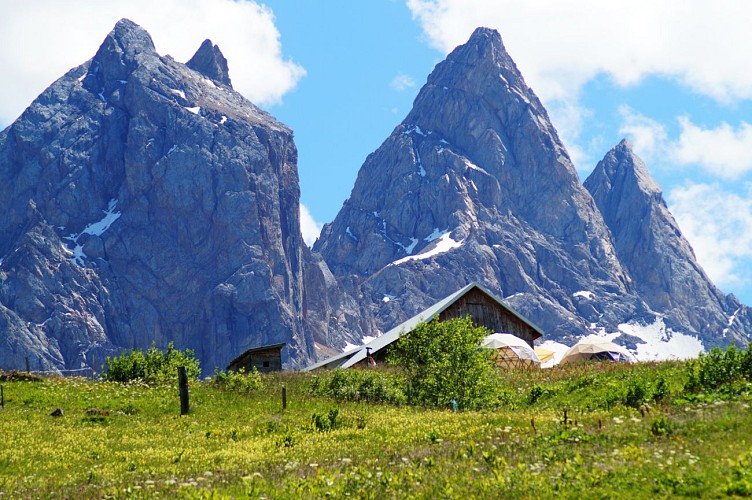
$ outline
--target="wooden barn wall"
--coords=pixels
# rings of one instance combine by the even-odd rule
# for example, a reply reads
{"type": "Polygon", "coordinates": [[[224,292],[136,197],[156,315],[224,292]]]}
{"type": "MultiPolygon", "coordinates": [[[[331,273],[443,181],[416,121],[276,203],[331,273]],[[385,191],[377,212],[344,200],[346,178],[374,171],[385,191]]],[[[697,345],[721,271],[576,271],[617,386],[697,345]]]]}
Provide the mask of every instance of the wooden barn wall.
{"type": "Polygon", "coordinates": [[[282,371],[281,348],[272,349],[253,352],[245,355],[240,359],[229,367],[230,370],[237,371],[242,367],[248,372],[254,367],[260,372],[282,371]],[[266,361],[269,366],[263,366],[266,361]]]}
{"type": "Polygon", "coordinates": [[[443,321],[448,319],[459,318],[469,315],[477,326],[486,326],[492,333],[497,332],[512,333],[527,341],[532,347],[536,332],[529,326],[480,290],[473,289],[456,301],[439,315],[439,319],[443,321]]]}

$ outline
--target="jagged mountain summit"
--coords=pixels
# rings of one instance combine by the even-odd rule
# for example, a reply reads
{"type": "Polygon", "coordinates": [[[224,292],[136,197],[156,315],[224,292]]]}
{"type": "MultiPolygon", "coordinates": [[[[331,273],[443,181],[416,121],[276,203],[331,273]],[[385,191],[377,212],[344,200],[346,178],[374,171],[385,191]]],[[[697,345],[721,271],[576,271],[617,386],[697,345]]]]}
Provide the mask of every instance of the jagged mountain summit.
{"type": "Polygon", "coordinates": [[[0,133],[0,323],[3,332],[0,368],[23,368],[24,357],[30,357],[32,369],[73,369],[104,361],[104,356],[128,348],[168,344],[194,349],[207,371],[221,366],[247,348],[268,343],[288,342],[290,363],[304,363],[314,352],[304,326],[303,296],[304,248],[299,226],[299,189],[296,151],[291,130],[232,90],[227,64],[218,47],[206,40],[187,66],[157,53],[148,33],[129,20],[120,20],[91,60],[73,69],[45,90],[15,123],[0,133]]]}
{"type": "Polygon", "coordinates": [[[0,369],[23,368],[27,356],[33,369],[62,370],[101,364],[105,356],[154,343],[194,349],[207,372],[224,365],[247,348],[286,341],[285,364],[294,368],[387,330],[469,283],[479,282],[543,329],[547,339],[571,342],[590,332],[610,335],[642,357],[692,354],[704,347],[750,340],[752,312],[733,297],[723,295],[703,272],[644,166],[625,142],[610,151],[583,186],[545,110],[508,55],[498,33],[481,27],[432,71],[407,117],[363,164],[349,199],[310,251],[300,236],[297,155],[291,130],[233,91],[227,62],[218,47],[207,39],[186,65],[157,54],[148,33],[127,19],[116,24],[93,58],[68,72],[40,95],[18,120],[0,134],[0,369]]]}
{"type": "MultiPolygon", "coordinates": [[[[708,294],[689,294],[669,304],[661,301],[649,268],[639,271],[642,256],[628,253],[636,247],[654,247],[658,255],[665,250],[648,239],[649,231],[622,231],[619,221],[601,207],[580,182],[575,169],[542,104],[524,80],[495,30],[480,28],[433,70],[406,118],[362,166],[352,192],[333,222],[325,226],[315,247],[336,277],[357,283],[358,292],[371,301],[370,313],[382,332],[469,282],[477,281],[494,291],[544,329],[548,338],[574,341],[575,337],[594,332],[621,334],[623,342],[636,349],[641,340],[639,327],[659,325],[660,334],[668,339],[674,332],[700,336],[701,326],[693,315],[680,311],[695,298],[701,301],[692,306],[713,309],[704,338],[722,333],[734,314],[748,314],[747,310],[718,292],[701,271],[693,276],[708,294]]],[[[675,231],[661,198],[649,197],[625,203],[622,213],[646,210],[669,217],[657,217],[651,232],[675,231]]],[[[670,257],[679,261],[686,257],[699,270],[686,242],[670,257]]],[[[746,339],[752,330],[746,326],[735,330],[738,340],[746,339]]],[[[634,227],[641,228],[639,213],[630,214],[634,227]]],[[[623,193],[610,191],[616,200],[623,193]]],[[[675,266],[665,272],[674,277],[675,266]]]]}
{"type": "Polygon", "coordinates": [[[661,312],[672,325],[679,328],[687,326],[709,345],[713,345],[714,340],[726,338],[743,343],[747,341],[752,328],[750,310],[744,306],[732,295],[724,295],[712,282],[697,262],[693,251],[667,207],[660,188],[650,175],[641,159],[635,155],[629,142],[624,140],[607,153],[583,184],[591,194],[611,231],[619,259],[628,271],[640,296],[652,310],[661,312]]]}

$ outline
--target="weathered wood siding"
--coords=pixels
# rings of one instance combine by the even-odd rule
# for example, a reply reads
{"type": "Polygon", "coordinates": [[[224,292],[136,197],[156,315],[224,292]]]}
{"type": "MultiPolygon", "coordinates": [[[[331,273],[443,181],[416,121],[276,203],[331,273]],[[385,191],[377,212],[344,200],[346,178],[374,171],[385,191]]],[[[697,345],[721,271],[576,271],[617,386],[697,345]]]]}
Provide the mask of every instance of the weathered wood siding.
{"type": "Polygon", "coordinates": [[[439,316],[439,320],[444,321],[449,319],[460,318],[469,315],[476,326],[485,326],[492,333],[498,332],[511,333],[525,340],[533,348],[533,342],[537,335],[536,331],[479,289],[475,288],[464,295],[442,312],[439,316]]]}
{"type": "Polygon", "coordinates": [[[247,372],[251,370],[255,367],[259,372],[270,372],[282,370],[281,347],[275,347],[246,353],[232,362],[227,370],[238,371],[242,368],[247,372]]]}

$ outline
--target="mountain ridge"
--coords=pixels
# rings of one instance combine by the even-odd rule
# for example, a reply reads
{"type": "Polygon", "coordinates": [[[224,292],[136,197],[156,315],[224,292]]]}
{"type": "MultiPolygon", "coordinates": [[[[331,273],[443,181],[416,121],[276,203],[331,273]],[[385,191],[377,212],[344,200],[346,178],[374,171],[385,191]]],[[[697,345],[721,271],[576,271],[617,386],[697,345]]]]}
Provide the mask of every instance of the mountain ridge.
{"type": "Polygon", "coordinates": [[[546,331],[547,339],[571,343],[583,335],[609,335],[639,352],[654,341],[699,338],[708,346],[747,342],[752,334],[752,310],[720,292],[701,269],[645,166],[624,140],[610,151],[583,184],[541,101],[527,85],[496,31],[481,27],[434,68],[403,121],[363,163],[349,198],[310,250],[300,232],[297,151],[291,129],[232,90],[227,63],[218,46],[206,39],[186,65],[158,54],[148,33],[130,20],[120,20],[90,59],[52,83],[0,137],[0,325],[3,331],[0,367],[21,368],[25,356],[40,370],[81,370],[127,349],[169,344],[195,349],[207,372],[220,368],[247,348],[285,341],[285,367],[302,367],[321,356],[386,331],[471,282],[478,282],[546,331]]]}

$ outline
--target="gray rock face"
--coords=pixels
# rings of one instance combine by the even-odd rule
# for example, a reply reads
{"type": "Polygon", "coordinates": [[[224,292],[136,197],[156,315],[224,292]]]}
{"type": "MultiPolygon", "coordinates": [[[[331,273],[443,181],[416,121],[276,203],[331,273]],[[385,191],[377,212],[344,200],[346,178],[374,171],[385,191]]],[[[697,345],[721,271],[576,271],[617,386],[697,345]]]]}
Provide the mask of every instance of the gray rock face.
{"type": "Polygon", "coordinates": [[[641,298],[654,310],[666,316],[672,323],[694,332],[711,345],[719,339],[728,338],[744,343],[752,331],[748,307],[742,306],[734,296],[725,296],[714,285],[697,262],[693,251],[667,207],[660,188],[649,174],[643,162],[635,155],[628,141],[622,141],[607,154],[583,184],[591,194],[611,231],[619,259],[627,269],[641,298]]]}
{"type": "Polygon", "coordinates": [[[192,60],[198,72],[156,52],[148,34],[132,22],[123,19],[106,38],[94,58],[69,72],[43,92],[15,123],[0,134],[0,321],[4,322],[3,340],[11,349],[0,349],[0,368],[18,368],[23,351],[35,353],[45,367],[79,368],[95,344],[102,352],[174,342],[178,348],[194,348],[206,371],[221,366],[247,348],[268,343],[289,342],[288,364],[304,363],[313,353],[313,343],[303,324],[303,244],[299,226],[299,187],[292,131],[230,89],[225,62],[218,49],[206,42],[192,60]]]}
{"type": "MultiPolygon", "coordinates": [[[[695,288],[673,299],[669,298],[682,284],[676,278],[671,288],[659,291],[648,272],[639,273],[636,266],[642,255],[621,261],[621,248],[638,246],[660,258],[678,261],[692,253],[684,239],[663,239],[664,249],[652,235],[676,229],[670,216],[652,190],[655,184],[643,175],[633,196],[612,190],[613,200],[624,200],[624,216],[630,209],[653,212],[657,224],[645,228],[636,221],[627,233],[615,232],[617,247],[596,203],[582,184],[540,101],[526,84],[495,31],[479,27],[466,44],[457,48],[433,70],[407,117],[363,164],[352,193],[333,222],[325,226],[315,246],[338,279],[351,279],[370,302],[368,313],[382,332],[470,282],[478,281],[497,293],[547,332],[547,339],[574,341],[574,337],[601,329],[616,333],[623,322],[650,324],[661,316],[676,331],[698,334],[704,320],[729,321],[733,299],[725,298],[712,286],[692,258],[685,266],[694,270],[695,288]],[[684,311],[692,303],[708,310],[697,314],[684,311]]],[[[736,337],[714,338],[717,344],[747,337],[752,328],[742,327],[736,337]]],[[[747,311],[739,305],[738,324],[747,311]]]]}
{"type": "Polygon", "coordinates": [[[324,228],[314,250],[320,252],[336,276],[357,276],[375,305],[379,325],[385,328],[474,280],[505,296],[515,296],[510,302],[556,336],[581,332],[593,321],[615,323],[644,309],[640,301],[632,295],[627,275],[619,263],[607,229],[589,194],[584,188],[541,103],[525,83],[495,30],[477,29],[467,44],[459,47],[435,68],[417,97],[411,112],[377,151],[370,155],[361,169],[352,193],[335,220],[324,228]],[[593,290],[597,298],[584,306],[585,315],[575,315],[578,300],[572,293],[582,290],[593,290]],[[615,308],[610,296],[621,298],[615,308]]]}
{"type": "Polygon", "coordinates": [[[232,88],[227,61],[221,52],[218,46],[213,44],[210,39],[206,39],[195,54],[185,65],[195,70],[210,78],[214,81],[232,88]]]}

